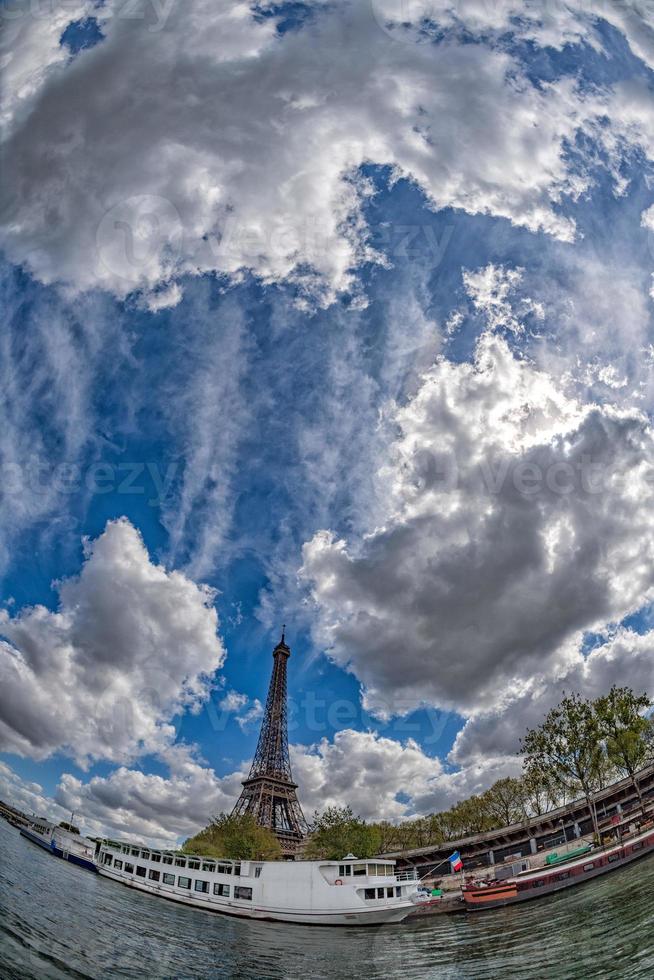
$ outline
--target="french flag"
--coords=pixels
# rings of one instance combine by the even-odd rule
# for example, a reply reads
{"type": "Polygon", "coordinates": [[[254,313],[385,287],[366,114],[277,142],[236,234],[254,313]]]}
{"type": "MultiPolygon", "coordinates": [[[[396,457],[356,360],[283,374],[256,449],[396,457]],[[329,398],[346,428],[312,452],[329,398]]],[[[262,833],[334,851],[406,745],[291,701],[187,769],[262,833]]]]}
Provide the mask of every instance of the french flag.
{"type": "Polygon", "coordinates": [[[463,863],[459,852],[455,851],[449,858],[450,863],[452,872],[457,872],[463,870],[463,863]]]}

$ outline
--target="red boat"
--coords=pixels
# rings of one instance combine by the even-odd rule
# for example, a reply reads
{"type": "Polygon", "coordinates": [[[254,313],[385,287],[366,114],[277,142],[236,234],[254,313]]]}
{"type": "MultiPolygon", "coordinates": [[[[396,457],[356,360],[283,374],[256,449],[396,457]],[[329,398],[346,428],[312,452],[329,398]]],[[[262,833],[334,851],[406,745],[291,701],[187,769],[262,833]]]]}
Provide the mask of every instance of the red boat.
{"type": "Polygon", "coordinates": [[[620,868],[654,851],[654,826],[615,845],[589,852],[582,857],[560,865],[526,872],[501,882],[475,882],[463,887],[463,897],[468,910],[475,911],[496,908],[541,897],[579,884],[620,868]]]}

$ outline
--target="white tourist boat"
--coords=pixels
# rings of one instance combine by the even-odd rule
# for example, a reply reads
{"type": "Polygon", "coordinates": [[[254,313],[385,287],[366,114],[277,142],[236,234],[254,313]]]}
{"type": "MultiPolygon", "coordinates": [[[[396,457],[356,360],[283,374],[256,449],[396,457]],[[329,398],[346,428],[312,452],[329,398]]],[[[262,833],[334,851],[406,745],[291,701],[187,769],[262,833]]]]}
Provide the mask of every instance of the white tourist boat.
{"type": "Polygon", "coordinates": [[[360,860],[351,856],[338,861],[235,861],[193,856],[113,841],[104,841],[98,846],[97,863],[99,874],[149,894],[198,908],[240,917],[315,925],[375,925],[400,922],[415,910],[418,882],[414,871],[396,873],[394,861],[385,860],[360,860]]]}
{"type": "Polygon", "coordinates": [[[46,850],[53,855],[91,871],[97,871],[95,856],[95,843],[91,840],[52,823],[43,818],[35,818],[26,826],[20,828],[20,834],[24,837],[46,850]]]}

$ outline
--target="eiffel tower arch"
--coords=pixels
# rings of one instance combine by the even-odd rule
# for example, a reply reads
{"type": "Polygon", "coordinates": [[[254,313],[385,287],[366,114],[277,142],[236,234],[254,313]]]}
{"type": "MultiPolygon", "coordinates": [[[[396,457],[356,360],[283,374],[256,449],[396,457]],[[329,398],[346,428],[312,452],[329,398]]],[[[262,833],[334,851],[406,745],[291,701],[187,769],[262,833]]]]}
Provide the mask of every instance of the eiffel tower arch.
{"type": "Polygon", "coordinates": [[[307,834],[307,824],[296,794],[297,785],[292,778],[288,745],[287,718],[287,663],[291,653],[282,630],[282,638],[273,651],[273,669],[258,744],[248,777],[243,783],[243,790],[233,810],[233,815],[251,814],[260,825],[272,831],[278,839],[285,857],[293,857],[300,843],[307,834]]]}

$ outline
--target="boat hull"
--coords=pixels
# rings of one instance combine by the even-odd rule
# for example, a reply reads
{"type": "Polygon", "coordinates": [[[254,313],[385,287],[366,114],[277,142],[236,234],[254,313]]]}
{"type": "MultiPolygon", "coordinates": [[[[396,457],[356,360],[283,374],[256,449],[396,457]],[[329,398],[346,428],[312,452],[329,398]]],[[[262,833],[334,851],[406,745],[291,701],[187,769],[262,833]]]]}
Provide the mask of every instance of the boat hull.
{"type": "Polygon", "coordinates": [[[466,908],[473,912],[501,908],[514,904],[538,899],[581,884],[622,868],[641,858],[654,853],[654,829],[645,834],[604,851],[590,852],[582,859],[538,872],[533,872],[529,877],[512,879],[506,882],[481,888],[467,888],[463,893],[466,908]]]}
{"type": "Polygon", "coordinates": [[[94,861],[76,854],[71,851],[65,850],[57,846],[54,840],[45,838],[40,835],[35,833],[27,828],[21,828],[19,832],[21,836],[45,850],[50,854],[56,857],[95,873],[98,871],[97,867],[94,861]]]}

